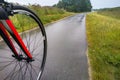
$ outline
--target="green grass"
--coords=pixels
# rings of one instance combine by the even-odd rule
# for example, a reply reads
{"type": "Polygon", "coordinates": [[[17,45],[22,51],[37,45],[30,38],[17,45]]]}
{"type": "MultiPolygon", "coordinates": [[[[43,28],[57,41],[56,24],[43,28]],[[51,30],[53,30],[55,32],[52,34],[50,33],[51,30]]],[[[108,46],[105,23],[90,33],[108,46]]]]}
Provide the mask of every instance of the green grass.
{"type": "Polygon", "coordinates": [[[100,14],[110,17],[117,19],[120,19],[120,7],[117,7],[115,8],[102,9],[100,10],[96,13],[100,14]]]}
{"type": "MultiPolygon", "coordinates": [[[[41,20],[44,25],[49,23],[60,19],[71,15],[74,13],[65,12],[67,11],[60,9],[53,7],[49,7],[45,6],[47,7],[42,7],[38,5],[29,5],[28,7],[36,13],[41,20]]],[[[21,30],[20,31],[21,26],[24,26],[26,30],[30,28],[29,27],[33,28],[37,26],[37,24],[35,24],[34,20],[33,20],[28,17],[24,15],[17,15],[13,17],[11,17],[11,18],[16,27],[20,32],[21,30]]]]}
{"type": "Polygon", "coordinates": [[[34,9],[34,13],[35,11],[40,18],[44,24],[51,23],[49,22],[55,21],[59,19],[63,18],[67,16],[70,16],[71,14],[71,13],[64,11],[66,10],[59,9],[55,7],[46,7],[48,6],[44,7],[37,6],[33,5],[35,6],[29,6],[33,11],[34,9]]]}
{"type": "MultiPolygon", "coordinates": [[[[115,10],[113,13],[111,11],[107,11],[107,12],[103,10],[103,12],[97,12],[91,13],[87,15],[87,31],[88,47],[88,52],[90,63],[91,68],[92,80],[120,80],[120,19],[118,14],[114,16],[117,16],[113,18],[115,10]],[[110,13],[112,14],[107,14],[110,13]]],[[[118,12],[116,9],[116,13],[118,12]]]]}

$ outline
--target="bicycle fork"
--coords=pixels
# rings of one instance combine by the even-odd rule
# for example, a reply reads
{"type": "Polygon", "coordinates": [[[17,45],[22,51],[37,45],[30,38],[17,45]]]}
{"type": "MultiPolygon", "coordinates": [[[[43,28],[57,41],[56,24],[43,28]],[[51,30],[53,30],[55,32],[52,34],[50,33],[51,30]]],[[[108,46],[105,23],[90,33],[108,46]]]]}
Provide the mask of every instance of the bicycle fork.
{"type": "Polygon", "coordinates": [[[13,57],[14,57],[19,60],[24,60],[22,59],[27,60],[27,62],[29,62],[34,61],[32,57],[32,56],[27,48],[22,40],[22,39],[15,28],[11,21],[8,19],[6,20],[1,20],[2,23],[0,23],[0,34],[6,43],[14,54],[13,57]],[[7,30],[13,38],[22,50],[25,54],[27,57],[28,58],[21,56],[23,55],[19,55],[16,49],[15,48],[15,47],[12,42],[8,33],[7,34],[7,30]]]}

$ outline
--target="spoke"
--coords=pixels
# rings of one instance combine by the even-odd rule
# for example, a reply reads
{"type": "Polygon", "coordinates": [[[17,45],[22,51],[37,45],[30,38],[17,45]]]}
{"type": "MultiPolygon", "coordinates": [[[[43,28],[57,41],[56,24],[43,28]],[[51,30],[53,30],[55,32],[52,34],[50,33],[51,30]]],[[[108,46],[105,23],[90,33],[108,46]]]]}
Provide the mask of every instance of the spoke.
{"type": "Polygon", "coordinates": [[[14,58],[10,57],[12,58],[0,56],[0,59],[9,59],[10,60],[14,58]]]}
{"type": "Polygon", "coordinates": [[[33,64],[31,65],[33,66],[37,69],[40,69],[41,66],[39,66],[39,67],[33,64]]]}
{"type": "Polygon", "coordinates": [[[23,80],[23,76],[24,76],[22,73],[22,64],[23,63],[19,62],[19,67],[20,67],[19,72],[19,76],[18,80],[20,78],[20,74],[21,74],[22,80],[23,80]]]}
{"type": "MultiPolygon", "coordinates": [[[[34,41],[33,50],[34,50],[35,44],[36,43],[36,38],[37,36],[35,36],[35,38],[34,38],[35,40],[32,40],[31,44],[34,41]]],[[[32,52],[32,51],[31,52],[32,52]]],[[[33,54],[33,53],[32,53],[33,54]]]]}
{"type": "Polygon", "coordinates": [[[18,63],[16,61],[17,64],[15,69],[13,69],[13,73],[10,74],[13,74],[9,77],[10,79],[11,80],[15,80],[16,76],[15,77],[16,71],[16,69],[18,65],[18,63]]]}
{"type": "Polygon", "coordinates": [[[15,71],[18,64],[16,61],[16,64],[11,72],[8,74],[4,80],[8,80],[6,79],[10,78],[10,80],[12,80],[12,76],[13,76],[15,71]]]}
{"type": "Polygon", "coordinates": [[[15,60],[12,61],[4,66],[2,66],[2,69],[0,66],[0,71],[2,71],[7,67],[13,64],[15,60]]]}
{"type": "Polygon", "coordinates": [[[31,63],[30,65],[31,67],[34,71],[36,75],[38,75],[36,71],[36,70],[39,71],[37,69],[35,70],[32,65],[31,63]]]}
{"type": "Polygon", "coordinates": [[[1,63],[0,61],[0,65],[2,63],[7,63],[12,61],[2,61],[1,63]]]}
{"type": "MultiPolygon", "coordinates": [[[[32,53],[33,57],[35,57],[41,53],[40,51],[42,50],[40,48],[39,52],[35,53],[35,50],[36,52],[38,48],[34,50],[33,51],[32,53]],[[33,55],[33,54],[34,54],[35,55],[33,55]]],[[[43,53],[43,52],[42,51],[42,53],[43,53]]]]}
{"type": "MultiPolygon", "coordinates": [[[[33,40],[30,41],[35,41],[37,40],[36,39],[40,31],[35,31],[34,34],[35,38],[34,36],[33,40]],[[34,40],[34,39],[35,39],[35,40],[34,40]]],[[[31,43],[33,42],[29,42],[31,43]]]]}
{"type": "MultiPolygon", "coordinates": [[[[44,52],[40,50],[42,50],[42,47],[39,51],[39,52],[36,53],[32,56],[34,57],[38,57],[36,56],[41,55],[40,53],[44,54],[42,53],[44,52]]],[[[33,53],[37,50],[33,50],[35,51],[31,53],[33,53]]]]}
{"type": "MultiPolygon", "coordinates": [[[[42,39],[40,42],[38,41],[40,43],[35,46],[34,47],[32,51],[32,55],[35,51],[36,49],[37,51],[38,47],[39,49],[42,44],[42,39]]],[[[43,48],[43,47],[42,46],[42,48],[43,48]]]]}
{"type": "Polygon", "coordinates": [[[28,64],[27,66],[28,63],[25,64],[26,66],[24,73],[24,79],[27,80],[25,79],[26,77],[25,78],[28,68],[28,64]]]}
{"type": "Polygon", "coordinates": [[[23,52],[20,48],[19,53],[21,56],[23,52]]]}
{"type": "MultiPolygon", "coordinates": [[[[34,80],[33,77],[32,72],[33,74],[31,67],[32,66],[28,66],[31,68],[28,68],[30,76],[30,80],[34,80]]],[[[29,65],[30,65],[30,64],[29,63],[29,65]]]]}
{"type": "MultiPolygon", "coordinates": [[[[30,51],[30,46],[31,42],[30,44],[31,36],[32,36],[29,31],[29,44],[28,48],[30,51]]],[[[30,30],[30,25],[29,28],[30,30]]]]}
{"type": "MultiPolygon", "coordinates": [[[[40,41],[41,42],[41,37],[43,41],[43,36],[40,36],[39,40],[37,41],[36,40],[36,38],[35,38],[33,47],[33,51],[36,47],[36,43],[38,45],[39,42],[37,42],[40,41]]],[[[37,35],[38,35],[38,34],[37,33],[37,35]]],[[[40,43],[40,44],[41,44],[42,43],[40,43]]]]}
{"type": "Polygon", "coordinates": [[[11,80],[15,79],[15,77],[18,78],[20,78],[21,80],[20,74],[21,70],[25,65],[24,63],[24,65],[20,67],[20,62],[18,62],[18,64],[20,68],[18,69],[14,72],[14,76],[11,80]],[[19,76],[20,77],[18,77],[18,76],[19,76]]]}
{"type": "Polygon", "coordinates": [[[35,58],[36,61],[40,63],[42,62],[42,60],[35,58]]]}
{"type": "MultiPolygon", "coordinates": [[[[13,54],[11,50],[9,49],[11,48],[5,48],[1,49],[0,47],[0,50],[4,51],[4,53],[8,53],[7,52],[10,54],[11,52],[13,54]]],[[[15,48],[18,52],[20,48],[18,48],[18,47],[14,45],[15,48]]]]}

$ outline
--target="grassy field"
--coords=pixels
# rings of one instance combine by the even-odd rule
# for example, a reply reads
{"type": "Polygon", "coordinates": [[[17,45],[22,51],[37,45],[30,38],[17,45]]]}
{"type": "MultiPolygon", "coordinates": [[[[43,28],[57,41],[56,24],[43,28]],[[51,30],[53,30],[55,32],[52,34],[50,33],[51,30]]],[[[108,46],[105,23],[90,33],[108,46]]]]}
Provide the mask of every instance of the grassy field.
{"type": "Polygon", "coordinates": [[[120,16],[119,14],[120,8],[113,8],[114,9],[103,10],[96,12],[91,13],[87,15],[87,30],[88,48],[88,52],[90,63],[91,68],[92,80],[120,80],[120,16]]]}
{"type": "Polygon", "coordinates": [[[96,13],[100,14],[110,17],[117,19],[120,19],[120,7],[117,7],[115,8],[102,9],[100,10],[96,13]]]}
{"type": "MultiPolygon", "coordinates": [[[[42,7],[38,5],[29,5],[28,7],[32,10],[38,15],[41,20],[43,24],[47,24],[51,22],[55,21],[68,16],[72,15],[74,13],[65,12],[67,11],[63,10],[53,7],[51,7],[45,6],[47,7],[42,7]]],[[[31,28],[29,27],[33,28],[37,26],[37,24],[35,24],[35,21],[24,15],[17,15],[13,17],[11,17],[11,18],[16,27],[20,32],[21,30],[20,31],[21,26],[24,26],[26,30],[29,29],[31,28]]]]}

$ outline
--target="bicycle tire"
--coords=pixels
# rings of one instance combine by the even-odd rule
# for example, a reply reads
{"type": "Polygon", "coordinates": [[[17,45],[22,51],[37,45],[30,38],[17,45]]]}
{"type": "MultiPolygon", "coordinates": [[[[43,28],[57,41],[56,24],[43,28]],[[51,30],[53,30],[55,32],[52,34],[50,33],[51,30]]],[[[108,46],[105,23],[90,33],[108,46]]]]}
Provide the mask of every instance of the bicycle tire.
{"type": "MultiPolygon", "coordinates": [[[[5,59],[0,61],[0,64],[3,66],[0,66],[0,73],[1,73],[0,75],[3,76],[5,76],[0,79],[7,80],[40,80],[41,77],[43,72],[46,60],[47,52],[47,39],[45,30],[43,25],[40,19],[39,18],[34,12],[27,8],[22,6],[13,6],[13,10],[12,10],[15,16],[16,15],[22,15],[28,18],[28,17],[38,25],[36,26],[40,26],[38,27],[33,27],[26,31],[25,32],[25,28],[21,27],[22,32],[20,33],[21,37],[26,44],[26,45],[30,52],[32,52],[32,55],[35,61],[31,62],[27,63],[29,62],[23,61],[19,61],[15,59],[11,56],[10,56],[11,54],[12,52],[7,48],[3,46],[2,49],[3,53],[8,52],[6,51],[11,52],[10,54],[9,52],[9,56],[6,57],[7,53],[5,56],[0,56],[1,59],[5,58],[5,59]],[[41,38],[40,42],[39,42],[38,38],[41,38]],[[10,61],[6,61],[7,59],[12,60],[10,61]],[[31,42],[34,40],[36,40],[35,42],[31,42]],[[34,47],[38,48],[36,49],[36,51],[34,47]],[[3,63],[6,62],[7,64],[3,63]],[[8,68],[8,70],[7,69],[6,69],[4,68],[8,68]],[[9,69],[10,67],[11,69],[11,70],[9,69]],[[7,72],[5,72],[6,70],[7,70],[7,72]],[[37,35],[40,34],[42,35],[37,35]],[[30,39],[31,37],[31,41],[30,39]],[[42,57],[40,56],[42,55],[42,57]],[[30,50],[31,49],[33,50],[30,50]],[[40,50],[42,51],[39,51],[40,50]],[[40,58],[41,57],[41,60],[40,58]],[[12,68],[13,67],[15,68],[12,68]]],[[[19,54],[23,54],[21,55],[26,56],[17,45],[18,44],[15,44],[16,48],[19,52],[19,54]]],[[[5,45],[3,42],[2,45],[5,45]]],[[[11,41],[15,42],[14,40],[11,41]]],[[[27,24],[29,24],[28,22],[27,24]]],[[[14,24],[14,21],[13,22],[14,24]]]]}

